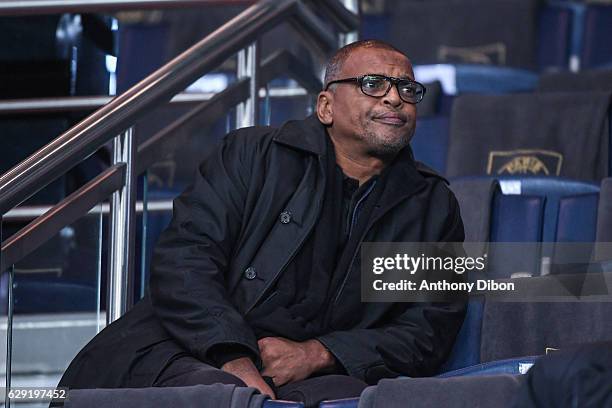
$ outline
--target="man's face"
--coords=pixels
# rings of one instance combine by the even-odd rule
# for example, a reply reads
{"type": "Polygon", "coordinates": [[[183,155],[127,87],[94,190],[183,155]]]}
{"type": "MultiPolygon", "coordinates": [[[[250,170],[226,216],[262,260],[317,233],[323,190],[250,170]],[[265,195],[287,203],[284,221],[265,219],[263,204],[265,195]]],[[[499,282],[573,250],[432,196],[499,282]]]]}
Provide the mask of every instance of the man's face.
{"type": "MultiPolygon", "coordinates": [[[[396,86],[392,86],[385,97],[372,97],[364,94],[361,90],[359,84],[355,83],[343,83],[332,85],[330,107],[331,126],[329,130],[333,138],[340,138],[358,144],[361,150],[374,157],[387,157],[396,153],[408,144],[414,132],[416,113],[415,105],[404,102],[399,96],[396,86]]],[[[412,67],[408,59],[402,54],[388,50],[372,48],[361,48],[354,51],[343,64],[342,71],[337,79],[357,77],[367,74],[379,74],[391,77],[414,79],[412,67]]]]}

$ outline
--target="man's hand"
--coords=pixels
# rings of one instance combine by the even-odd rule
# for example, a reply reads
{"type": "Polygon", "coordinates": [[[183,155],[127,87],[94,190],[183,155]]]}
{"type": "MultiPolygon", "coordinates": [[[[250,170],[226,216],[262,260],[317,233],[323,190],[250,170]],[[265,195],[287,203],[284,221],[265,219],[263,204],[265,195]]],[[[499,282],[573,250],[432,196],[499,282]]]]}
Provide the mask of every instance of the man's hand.
{"type": "Polygon", "coordinates": [[[285,384],[306,379],[313,373],[326,368],[331,367],[335,364],[335,359],[331,353],[317,340],[313,339],[305,342],[296,342],[286,339],[278,337],[267,337],[259,340],[258,344],[264,368],[262,375],[272,377],[273,381],[276,386],[281,386],[285,384]]]}
{"type": "Polygon", "coordinates": [[[263,394],[269,395],[272,399],[276,398],[275,394],[265,381],[250,358],[246,357],[242,357],[225,363],[221,368],[224,371],[234,375],[242,380],[246,385],[258,389],[263,394]]]}

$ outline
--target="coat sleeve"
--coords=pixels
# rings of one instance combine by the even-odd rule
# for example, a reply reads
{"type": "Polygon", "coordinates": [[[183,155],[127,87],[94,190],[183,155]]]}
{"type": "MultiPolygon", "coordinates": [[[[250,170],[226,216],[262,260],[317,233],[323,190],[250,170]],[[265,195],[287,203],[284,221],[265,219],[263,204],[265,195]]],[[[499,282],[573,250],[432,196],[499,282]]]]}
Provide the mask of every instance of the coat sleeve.
{"type": "MultiPolygon", "coordinates": [[[[395,377],[399,375],[414,376],[433,375],[446,358],[451,349],[464,317],[467,304],[463,301],[448,303],[421,303],[405,304],[402,312],[390,321],[378,327],[331,332],[317,338],[335,357],[338,363],[352,376],[374,385],[382,378],[395,377]]],[[[456,200],[449,192],[449,210],[439,242],[463,242],[464,237],[463,225],[456,200]]]]}
{"type": "Polygon", "coordinates": [[[169,227],[161,235],[153,255],[150,283],[150,294],[154,312],[167,332],[192,355],[203,361],[210,361],[209,350],[217,344],[250,351],[257,366],[261,365],[256,337],[250,327],[231,302],[227,288],[225,275],[240,231],[253,157],[248,151],[244,140],[229,134],[220,146],[199,166],[194,184],[174,201],[173,218],[169,227]]]}

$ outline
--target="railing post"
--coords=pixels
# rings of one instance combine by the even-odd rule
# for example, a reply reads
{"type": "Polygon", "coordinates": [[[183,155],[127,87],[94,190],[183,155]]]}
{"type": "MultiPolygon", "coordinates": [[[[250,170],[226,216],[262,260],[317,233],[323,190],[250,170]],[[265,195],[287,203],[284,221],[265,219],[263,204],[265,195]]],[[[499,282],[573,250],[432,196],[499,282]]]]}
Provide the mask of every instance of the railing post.
{"type": "Polygon", "coordinates": [[[8,270],[8,281],[7,285],[8,293],[7,299],[8,303],[7,308],[7,327],[6,350],[5,397],[5,407],[10,408],[11,404],[9,393],[11,385],[12,371],[12,348],[13,330],[14,308],[14,265],[11,265],[8,270]]]}
{"type": "MultiPolygon", "coordinates": [[[[350,43],[354,42],[358,40],[358,31],[352,31],[347,33],[340,33],[339,38],[339,48],[350,43]]],[[[359,7],[358,0],[342,0],[343,5],[350,11],[357,15],[359,14],[359,7]]]]}
{"type": "Polygon", "coordinates": [[[107,325],[116,320],[126,312],[133,296],[134,241],[135,197],[136,178],[135,163],[135,149],[133,137],[133,126],[113,139],[113,164],[126,163],[126,176],[123,188],[113,194],[110,207],[111,221],[108,291],[107,314],[107,325]]]}
{"type": "Polygon", "coordinates": [[[250,78],[249,90],[250,96],[246,101],[239,104],[236,109],[236,128],[239,128],[257,125],[259,111],[257,77],[257,71],[259,63],[259,52],[256,41],[246,48],[238,52],[237,65],[237,79],[250,78]]]}

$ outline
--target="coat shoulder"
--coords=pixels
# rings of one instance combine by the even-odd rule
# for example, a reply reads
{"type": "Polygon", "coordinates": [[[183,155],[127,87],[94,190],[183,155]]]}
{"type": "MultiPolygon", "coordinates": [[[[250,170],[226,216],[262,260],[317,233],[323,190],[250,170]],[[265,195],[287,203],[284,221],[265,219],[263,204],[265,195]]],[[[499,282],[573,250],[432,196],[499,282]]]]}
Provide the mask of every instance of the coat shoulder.
{"type": "Polygon", "coordinates": [[[250,168],[253,161],[265,156],[277,129],[269,126],[254,126],[233,130],[225,135],[218,146],[220,149],[211,149],[209,155],[214,156],[220,152],[225,163],[242,163],[246,168],[250,168]]]}
{"type": "Polygon", "coordinates": [[[269,142],[278,130],[277,128],[266,126],[254,126],[237,129],[224,136],[224,140],[228,143],[233,144],[252,146],[259,145],[259,144],[269,142]]]}
{"type": "Polygon", "coordinates": [[[451,184],[447,179],[435,170],[421,162],[415,160],[415,166],[418,172],[426,179],[430,178],[434,178],[438,181],[443,181],[447,185],[451,184]]]}

